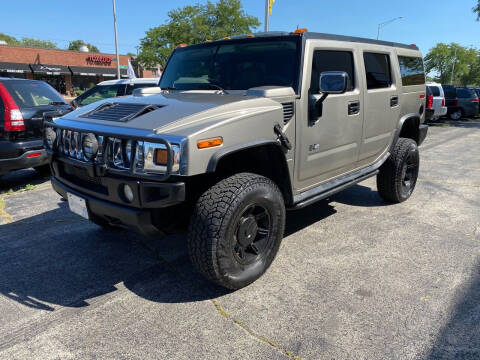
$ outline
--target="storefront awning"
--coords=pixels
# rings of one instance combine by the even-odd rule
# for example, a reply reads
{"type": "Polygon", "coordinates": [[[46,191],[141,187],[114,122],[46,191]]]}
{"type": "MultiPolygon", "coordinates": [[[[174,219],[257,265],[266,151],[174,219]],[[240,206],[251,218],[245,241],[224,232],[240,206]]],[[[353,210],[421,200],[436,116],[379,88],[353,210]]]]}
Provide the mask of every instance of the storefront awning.
{"type": "Polygon", "coordinates": [[[19,63],[5,62],[0,62],[0,72],[17,73],[29,73],[32,71],[31,70],[28,64],[19,63]]]}
{"type": "MultiPolygon", "coordinates": [[[[108,78],[109,77],[114,78],[118,75],[115,68],[88,67],[70,66],[69,67],[73,75],[88,76],[102,75],[103,76],[108,78]]],[[[126,69],[120,69],[121,77],[128,77],[126,69]]]]}
{"type": "Polygon", "coordinates": [[[70,75],[70,72],[67,66],[62,65],[42,64],[30,64],[30,66],[33,72],[37,74],[58,75],[70,75]]]}

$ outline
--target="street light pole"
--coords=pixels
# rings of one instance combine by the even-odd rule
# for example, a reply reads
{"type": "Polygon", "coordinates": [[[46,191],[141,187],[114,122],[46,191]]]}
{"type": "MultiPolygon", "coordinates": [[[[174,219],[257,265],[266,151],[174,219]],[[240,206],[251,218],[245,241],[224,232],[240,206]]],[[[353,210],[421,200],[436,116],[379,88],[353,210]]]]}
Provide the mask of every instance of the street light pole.
{"type": "Polygon", "coordinates": [[[380,32],[381,28],[397,20],[403,19],[403,16],[399,17],[397,17],[382,23],[378,24],[377,35],[377,40],[379,40],[380,32]]]}
{"type": "Polygon", "coordinates": [[[116,55],[117,69],[117,79],[120,79],[120,66],[119,62],[118,43],[117,28],[116,11],[116,7],[115,0],[112,0],[113,6],[113,14],[114,24],[115,44],[116,55]]]}
{"type": "Polygon", "coordinates": [[[264,31],[267,32],[269,31],[269,0],[265,0],[265,18],[264,27],[264,31]]]}

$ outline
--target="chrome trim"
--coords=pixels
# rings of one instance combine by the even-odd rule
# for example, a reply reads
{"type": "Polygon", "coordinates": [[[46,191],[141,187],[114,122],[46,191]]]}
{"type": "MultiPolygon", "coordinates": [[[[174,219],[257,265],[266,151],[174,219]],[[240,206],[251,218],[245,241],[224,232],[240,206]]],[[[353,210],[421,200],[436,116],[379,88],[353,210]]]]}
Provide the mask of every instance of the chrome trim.
{"type": "MultiPolygon", "coordinates": [[[[154,161],[155,149],[166,149],[166,145],[146,142],[144,144],[144,173],[164,173],[168,167],[155,164],[154,161]]],[[[180,146],[177,144],[171,144],[173,155],[172,173],[178,173],[180,166],[180,146]]]]}

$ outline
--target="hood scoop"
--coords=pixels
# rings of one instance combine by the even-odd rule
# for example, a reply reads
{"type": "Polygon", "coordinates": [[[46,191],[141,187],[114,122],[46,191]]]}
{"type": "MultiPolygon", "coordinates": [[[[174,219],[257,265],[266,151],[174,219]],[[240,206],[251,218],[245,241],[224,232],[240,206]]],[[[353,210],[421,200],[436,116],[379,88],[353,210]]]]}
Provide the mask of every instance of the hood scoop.
{"type": "Polygon", "coordinates": [[[144,104],[132,103],[112,103],[108,102],[102,104],[95,109],[81,115],[78,117],[99,120],[122,122],[126,122],[143,115],[147,113],[158,109],[164,106],[159,105],[144,104]]]}

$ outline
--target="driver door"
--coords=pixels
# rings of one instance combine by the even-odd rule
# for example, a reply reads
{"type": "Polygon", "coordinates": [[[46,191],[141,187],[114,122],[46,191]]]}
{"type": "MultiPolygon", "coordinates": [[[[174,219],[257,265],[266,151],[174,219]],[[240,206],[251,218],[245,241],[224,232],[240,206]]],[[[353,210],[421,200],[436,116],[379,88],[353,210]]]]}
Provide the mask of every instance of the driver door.
{"type": "Polygon", "coordinates": [[[352,48],[346,43],[342,49],[336,47],[335,50],[313,46],[306,53],[306,63],[304,73],[302,92],[302,109],[309,109],[297,118],[297,141],[295,175],[295,187],[297,191],[303,191],[353,170],[357,164],[362,136],[363,118],[362,87],[359,83],[362,77],[357,73],[358,55],[356,49],[352,48]],[[327,97],[319,109],[315,109],[315,103],[321,96],[319,89],[319,79],[321,72],[336,71],[346,72],[349,76],[351,83],[344,94],[332,94],[327,97]]]}

